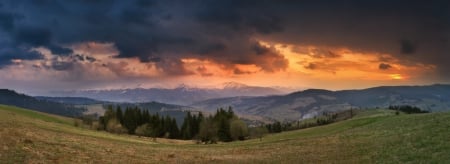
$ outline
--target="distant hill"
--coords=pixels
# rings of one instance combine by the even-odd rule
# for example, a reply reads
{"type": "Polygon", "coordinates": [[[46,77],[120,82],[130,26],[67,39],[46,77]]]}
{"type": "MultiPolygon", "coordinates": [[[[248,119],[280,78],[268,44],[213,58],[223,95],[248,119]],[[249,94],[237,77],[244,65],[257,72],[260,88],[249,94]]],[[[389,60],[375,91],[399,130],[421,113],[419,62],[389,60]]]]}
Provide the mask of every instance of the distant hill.
{"type": "Polygon", "coordinates": [[[39,96],[35,96],[35,98],[39,100],[43,100],[55,102],[66,104],[81,105],[85,105],[96,104],[105,103],[102,101],[100,101],[93,99],[81,97],[51,97],[39,96]]]}
{"type": "Polygon", "coordinates": [[[36,96],[35,98],[40,101],[48,102],[52,102],[64,104],[67,106],[79,107],[80,108],[87,109],[82,113],[86,115],[95,114],[99,116],[103,115],[107,105],[113,105],[114,107],[119,106],[123,109],[127,108],[127,107],[131,108],[138,107],[141,109],[146,110],[153,114],[157,113],[163,116],[169,116],[176,119],[180,127],[183,120],[186,115],[186,112],[189,111],[195,113],[199,111],[191,107],[156,102],[134,103],[121,103],[101,101],[96,100],[88,98],[78,97],[52,97],[36,96]]]}
{"type": "Polygon", "coordinates": [[[190,87],[183,85],[173,89],[155,88],[143,89],[145,88],[125,89],[101,90],[66,91],[51,92],[54,96],[63,97],[85,97],[99,100],[119,102],[149,102],[153,101],[171,104],[184,105],[192,104],[194,102],[215,98],[239,96],[260,96],[280,94],[284,93],[274,88],[266,87],[248,86],[248,85],[232,82],[222,84],[221,88],[200,88],[190,87]]]}
{"type": "Polygon", "coordinates": [[[220,107],[232,106],[238,114],[259,116],[267,120],[289,121],[313,117],[324,112],[340,111],[355,108],[361,109],[368,108],[385,108],[391,105],[409,105],[416,106],[424,110],[431,111],[445,111],[450,109],[450,85],[431,85],[429,86],[387,86],[371,88],[359,90],[350,90],[334,91],[315,89],[311,89],[292,93],[287,95],[279,96],[245,97],[235,97],[212,99],[195,103],[191,106],[204,110],[214,110],[220,107]]]}
{"type": "MultiPolygon", "coordinates": [[[[212,94],[208,90],[194,89],[186,87],[182,87],[163,92],[158,96],[154,95],[153,89],[139,89],[123,90],[123,94],[116,95],[112,94],[120,90],[108,91],[97,91],[99,95],[104,94],[114,96],[118,99],[133,99],[133,95],[139,95],[143,97],[141,100],[152,99],[156,97],[163,99],[167,102],[158,102],[151,100],[146,103],[136,102],[124,103],[96,101],[90,98],[72,97],[53,98],[45,97],[39,97],[35,98],[17,93],[9,90],[1,90],[0,103],[5,104],[28,108],[49,113],[72,116],[81,114],[80,110],[70,110],[78,107],[90,109],[85,113],[91,113],[95,112],[101,115],[104,110],[102,105],[114,103],[113,104],[132,107],[137,106],[140,108],[146,109],[153,113],[158,113],[162,115],[170,115],[177,118],[180,123],[186,111],[203,111],[209,113],[215,112],[216,108],[232,106],[235,112],[245,119],[265,122],[282,121],[291,121],[313,117],[326,112],[340,111],[349,109],[386,108],[391,105],[406,105],[417,106],[423,110],[432,111],[446,111],[450,109],[450,85],[437,85],[421,86],[387,86],[377,87],[359,90],[351,90],[333,91],[317,89],[310,89],[285,95],[224,97],[209,99],[201,93],[205,93],[212,94]],[[172,102],[186,103],[197,99],[201,100],[188,105],[174,105],[172,102]],[[201,95],[205,97],[195,97],[201,95]]],[[[224,84],[224,88],[239,90],[244,94],[250,87],[236,83],[224,84]]]]}
{"type": "Polygon", "coordinates": [[[33,97],[22,94],[20,94],[12,90],[4,89],[0,89],[0,104],[17,106],[18,107],[26,108],[37,111],[54,114],[73,117],[82,115],[83,111],[87,110],[83,108],[78,108],[74,106],[45,100],[40,100],[33,97]]]}

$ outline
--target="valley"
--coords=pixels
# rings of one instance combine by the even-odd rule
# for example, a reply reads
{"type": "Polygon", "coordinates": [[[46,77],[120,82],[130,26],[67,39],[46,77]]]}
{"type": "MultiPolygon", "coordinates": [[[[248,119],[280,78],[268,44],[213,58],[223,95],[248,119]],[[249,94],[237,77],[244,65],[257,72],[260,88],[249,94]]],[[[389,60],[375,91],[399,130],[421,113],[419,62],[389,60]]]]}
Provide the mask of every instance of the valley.
{"type": "MultiPolygon", "coordinates": [[[[209,113],[214,112],[220,107],[225,108],[231,106],[239,116],[254,121],[267,123],[276,121],[285,122],[294,121],[311,118],[320,115],[325,112],[337,112],[345,110],[354,109],[386,108],[392,105],[408,105],[415,106],[430,112],[443,111],[450,109],[450,85],[438,84],[433,85],[415,86],[385,86],[356,90],[342,90],[334,91],[318,89],[309,89],[286,94],[255,96],[239,96],[239,94],[230,94],[225,91],[215,93],[221,93],[221,95],[234,95],[230,97],[217,98],[198,93],[195,89],[185,89],[185,92],[177,92],[171,91],[173,97],[160,103],[156,100],[162,100],[167,95],[154,92],[150,89],[145,92],[138,95],[124,95],[112,92],[105,96],[98,94],[85,101],[90,103],[85,106],[88,110],[94,101],[97,104],[122,104],[122,106],[136,106],[156,112],[164,113],[168,111],[201,111],[209,113]],[[144,97],[150,102],[114,102],[115,99],[107,99],[112,96],[115,97],[125,97],[129,99],[136,99],[139,97],[144,97]],[[199,101],[190,100],[185,102],[186,105],[176,105],[178,100],[183,99],[183,97],[203,97],[203,100],[199,101]],[[99,101],[95,99],[107,100],[109,101],[99,101]]],[[[71,104],[77,104],[81,103],[78,97],[66,97],[64,101],[60,98],[56,97],[39,98],[50,101],[63,102],[71,104]]],[[[244,86],[237,85],[236,90],[242,89],[244,86]]],[[[93,108],[98,109],[95,103],[93,108]]]]}

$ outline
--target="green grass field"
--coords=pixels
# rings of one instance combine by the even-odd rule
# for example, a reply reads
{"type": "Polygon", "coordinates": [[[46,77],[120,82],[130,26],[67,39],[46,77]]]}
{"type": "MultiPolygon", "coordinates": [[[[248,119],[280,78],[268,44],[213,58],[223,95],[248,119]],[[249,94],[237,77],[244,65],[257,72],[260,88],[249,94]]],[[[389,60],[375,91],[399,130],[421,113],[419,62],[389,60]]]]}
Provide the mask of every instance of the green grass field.
{"type": "Polygon", "coordinates": [[[261,142],[259,139],[209,145],[198,145],[190,141],[159,139],[155,142],[150,139],[126,135],[117,135],[74,127],[72,119],[27,110],[14,107],[0,105],[0,163],[450,163],[450,113],[438,113],[406,115],[407,114],[395,115],[392,111],[382,110],[370,110],[362,112],[352,119],[324,126],[270,135],[265,136],[261,142]]]}

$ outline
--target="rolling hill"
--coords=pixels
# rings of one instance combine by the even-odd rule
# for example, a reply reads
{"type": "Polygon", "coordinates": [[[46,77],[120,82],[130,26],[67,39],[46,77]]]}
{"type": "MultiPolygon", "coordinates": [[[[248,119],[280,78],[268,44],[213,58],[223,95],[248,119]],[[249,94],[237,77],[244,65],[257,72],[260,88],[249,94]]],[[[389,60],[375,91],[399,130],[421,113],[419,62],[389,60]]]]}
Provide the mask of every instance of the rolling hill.
{"type": "Polygon", "coordinates": [[[66,104],[79,105],[84,105],[99,104],[106,103],[108,102],[100,101],[93,99],[81,97],[53,97],[39,96],[35,96],[36,99],[41,100],[49,101],[54,102],[66,104]]]}
{"type": "Polygon", "coordinates": [[[211,145],[196,145],[192,141],[172,140],[159,138],[155,141],[149,138],[125,135],[118,135],[74,127],[71,119],[4,105],[0,105],[0,153],[0,161],[7,163],[446,163],[450,162],[450,141],[448,140],[450,123],[450,112],[428,114],[396,115],[392,111],[380,110],[366,110],[352,119],[324,126],[269,135],[260,140],[258,139],[211,145]]]}
{"type": "Polygon", "coordinates": [[[20,94],[12,90],[4,89],[0,89],[0,104],[11,105],[30,109],[47,113],[73,117],[82,115],[82,113],[87,109],[75,107],[74,105],[72,105],[64,104],[47,100],[37,99],[33,97],[22,94],[20,94]]]}
{"type": "Polygon", "coordinates": [[[243,115],[259,116],[259,119],[271,121],[275,120],[282,121],[290,121],[308,118],[318,115],[324,112],[331,112],[345,110],[353,108],[361,109],[370,108],[386,108],[390,105],[409,105],[416,106],[424,110],[431,111],[447,111],[450,107],[450,85],[432,85],[428,86],[387,86],[371,88],[359,90],[351,90],[333,91],[317,89],[310,89],[303,91],[296,92],[286,95],[254,97],[233,97],[205,100],[190,105],[196,108],[204,110],[214,110],[219,107],[225,107],[232,106],[238,114],[243,115]]]}

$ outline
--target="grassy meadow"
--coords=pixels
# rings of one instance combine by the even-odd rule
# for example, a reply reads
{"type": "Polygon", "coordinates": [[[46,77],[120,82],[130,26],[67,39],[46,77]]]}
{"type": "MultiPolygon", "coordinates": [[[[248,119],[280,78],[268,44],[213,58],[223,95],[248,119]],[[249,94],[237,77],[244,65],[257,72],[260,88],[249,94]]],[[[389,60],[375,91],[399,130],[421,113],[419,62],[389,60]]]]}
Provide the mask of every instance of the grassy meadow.
{"type": "Polygon", "coordinates": [[[395,115],[394,111],[382,110],[369,110],[358,113],[353,119],[318,127],[267,135],[261,141],[257,139],[209,145],[199,145],[191,141],[162,139],[158,138],[155,142],[149,138],[126,135],[119,135],[80,128],[73,126],[73,119],[31,111],[15,107],[0,105],[0,163],[450,163],[450,113],[410,114],[395,115]]]}

